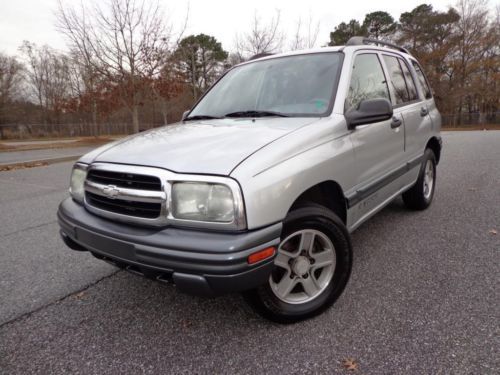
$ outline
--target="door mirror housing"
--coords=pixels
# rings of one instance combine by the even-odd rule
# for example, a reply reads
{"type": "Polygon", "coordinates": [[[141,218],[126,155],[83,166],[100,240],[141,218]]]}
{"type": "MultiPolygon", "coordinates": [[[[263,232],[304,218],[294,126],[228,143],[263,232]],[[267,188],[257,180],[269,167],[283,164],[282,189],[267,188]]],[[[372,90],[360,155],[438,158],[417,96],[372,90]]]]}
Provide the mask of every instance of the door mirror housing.
{"type": "Polygon", "coordinates": [[[391,103],[387,99],[381,98],[375,99],[367,99],[360,102],[358,108],[350,110],[345,114],[346,121],[349,129],[353,129],[357,126],[378,122],[390,119],[393,115],[393,109],[391,103]]]}
{"type": "Polygon", "coordinates": [[[181,121],[184,121],[185,119],[189,114],[191,110],[190,109],[185,111],[184,111],[182,115],[181,121]]]}

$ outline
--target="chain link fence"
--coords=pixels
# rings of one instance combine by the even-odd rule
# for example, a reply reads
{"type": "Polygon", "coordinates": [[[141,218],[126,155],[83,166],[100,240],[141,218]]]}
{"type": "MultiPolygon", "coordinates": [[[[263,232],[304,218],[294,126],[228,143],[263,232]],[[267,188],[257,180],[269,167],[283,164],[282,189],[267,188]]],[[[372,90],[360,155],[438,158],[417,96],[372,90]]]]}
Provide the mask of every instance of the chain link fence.
{"type": "Polygon", "coordinates": [[[466,129],[468,128],[485,127],[489,125],[500,125],[500,112],[488,114],[476,112],[476,113],[446,114],[442,114],[442,124],[443,128],[462,128],[466,129]]]}
{"type": "MultiPolygon", "coordinates": [[[[97,136],[113,136],[130,134],[132,131],[132,125],[128,123],[108,123],[106,124],[100,124],[96,126],[91,124],[0,124],[0,139],[21,139],[44,138],[88,137],[97,136]]],[[[161,124],[141,124],[140,131],[142,131],[161,126],[161,124]]]]}
{"type": "MultiPolygon", "coordinates": [[[[0,124],[0,139],[20,139],[43,138],[79,137],[100,136],[113,136],[130,134],[132,131],[132,125],[128,123],[108,123],[96,125],[83,124],[0,124]]],[[[500,125],[500,112],[490,114],[486,115],[481,113],[465,113],[457,115],[442,114],[442,122],[443,128],[457,128],[470,129],[487,127],[493,125],[500,125]]],[[[161,126],[163,124],[142,123],[139,131],[142,131],[161,126]]]]}

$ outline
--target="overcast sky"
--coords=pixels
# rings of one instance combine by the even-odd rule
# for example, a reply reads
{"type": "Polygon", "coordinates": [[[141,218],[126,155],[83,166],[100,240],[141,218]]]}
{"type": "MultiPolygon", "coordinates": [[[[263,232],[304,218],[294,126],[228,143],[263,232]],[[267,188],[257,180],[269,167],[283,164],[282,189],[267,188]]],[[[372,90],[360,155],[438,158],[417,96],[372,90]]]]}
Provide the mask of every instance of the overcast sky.
{"type": "MultiPolygon", "coordinates": [[[[185,35],[202,32],[216,37],[226,50],[233,50],[234,35],[249,29],[255,10],[264,19],[271,18],[277,8],[281,11],[282,27],[284,33],[293,34],[297,20],[301,17],[305,21],[311,14],[313,19],[320,22],[320,30],[316,46],[325,45],[329,40],[329,33],[338,23],[352,19],[363,20],[365,14],[377,10],[386,10],[397,20],[402,12],[410,10],[422,3],[431,3],[435,9],[444,10],[454,4],[454,0],[376,0],[347,0],[342,1],[328,0],[311,0],[307,1],[285,0],[250,0],[246,1],[228,0],[176,0],[159,0],[166,13],[170,15],[170,19],[182,24],[188,2],[190,7],[188,28],[185,35]]],[[[65,39],[54,28],[55,18],[54,12],[57,8],[58,0],[0,0],[0,52],[15,54],[24,39],[41,45],[46,44],[61,50],[65,50],[65,39]]],[[[86,0],[61,0],[69,5],[77,5],[86,0]]]]}

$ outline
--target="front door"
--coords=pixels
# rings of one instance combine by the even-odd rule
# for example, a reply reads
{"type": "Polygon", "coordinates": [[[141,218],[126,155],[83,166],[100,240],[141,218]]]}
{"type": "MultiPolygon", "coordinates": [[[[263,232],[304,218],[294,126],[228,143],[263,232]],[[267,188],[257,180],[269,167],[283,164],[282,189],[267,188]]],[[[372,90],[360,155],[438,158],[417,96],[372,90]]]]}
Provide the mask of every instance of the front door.
{"type": "MultiPolygon", "coordinates": [[[[356,174],[356,188],[349,194],[351,198],[350,204],[357,207],[354,212],[355,220],[374,209],[397,191],[397,186],[394,182],[394,173],[404,165],[404,132],[403,119],[401,113],[396,113],[392,119],[356,127],[351,134],[351,138],[354,150],[355,160],[353,170],[356,174]]],[[[354,57],[349,89],[345,106],[345,112],[357,107],[362,100],[378,98],[385,98],[391,101],[388,83],[378,54],[361,52],[354,57]]]]}

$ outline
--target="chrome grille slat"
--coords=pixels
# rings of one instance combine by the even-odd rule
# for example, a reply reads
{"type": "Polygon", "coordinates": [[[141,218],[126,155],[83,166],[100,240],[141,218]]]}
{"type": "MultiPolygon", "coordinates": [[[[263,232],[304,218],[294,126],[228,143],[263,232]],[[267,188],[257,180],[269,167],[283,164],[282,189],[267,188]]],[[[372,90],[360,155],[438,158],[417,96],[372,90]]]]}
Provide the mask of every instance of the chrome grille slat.
{"type": "MultiPolygon", "coordinates": [[[[161,203],[165,201],[166,197],[165,192],[159,191],[140,190],[120,187],[119,199],[126,200],[141,202],[157,203],[161,203]]],[[[87,180],[85,182],[85,190],[101,196],[107,196],[103,193],[103,189],[104,189],[110,186],[110,185],[100,184],[87,180]]],[[[119,187],[115,185],[112,185],[111,186],[119,187]]]]}
{"type": "Polygon", "coordinates": [[[88,192],[86,194],[87,202],[98,208],[121,214],[149,218],[155,218],[159,217],[161,210],[161,203],[154,203],[134,202],[118,199],[112,199],[88,192]]]}
{"type": "Polygon", "coordinates": [[[111,171],[97,170],[90,170],[87,176],[87,180],[97,183],[106,185],[111,184],[121,187],[135,189],[146,190],[161,191],[162,189],[161,181],[158,177],[138,174],[111,171]]]}

